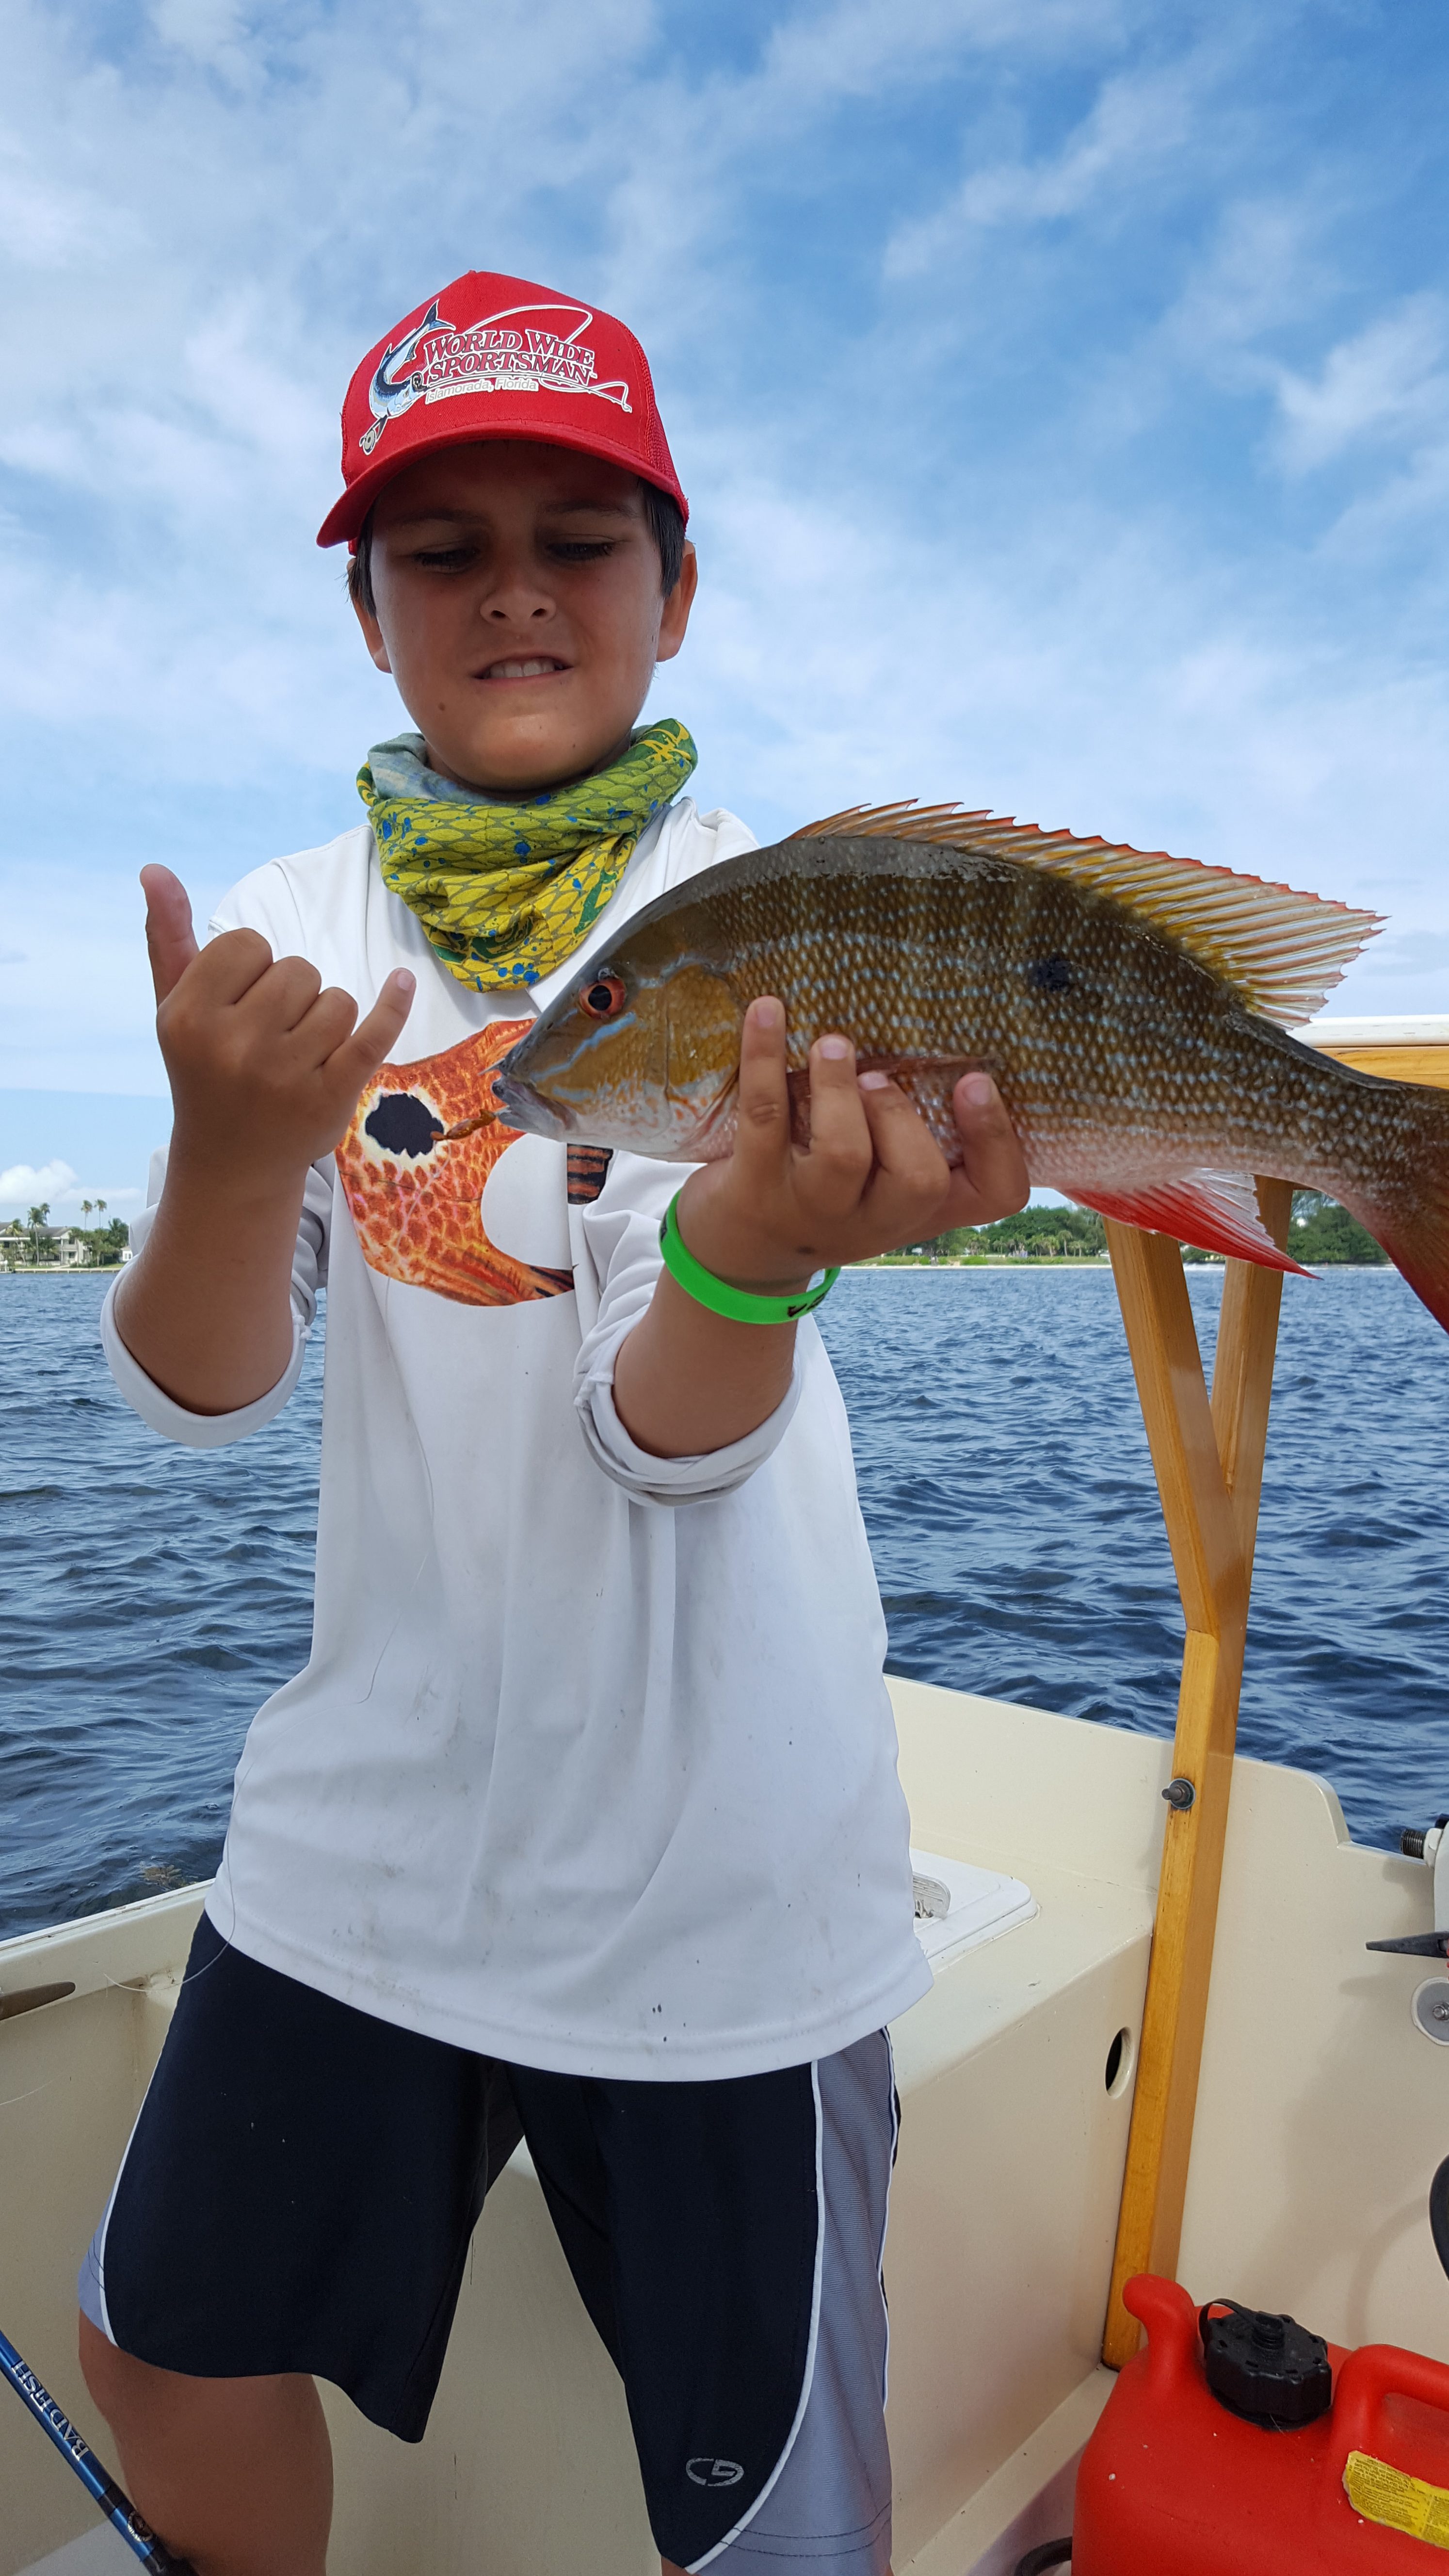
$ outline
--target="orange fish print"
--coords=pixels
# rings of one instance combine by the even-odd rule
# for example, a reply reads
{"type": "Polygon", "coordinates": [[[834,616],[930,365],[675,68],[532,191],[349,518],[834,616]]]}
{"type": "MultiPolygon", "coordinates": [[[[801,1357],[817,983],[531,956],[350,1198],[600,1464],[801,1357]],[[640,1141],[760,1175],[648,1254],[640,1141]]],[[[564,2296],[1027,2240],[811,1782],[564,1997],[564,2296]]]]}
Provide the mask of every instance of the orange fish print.
{"type": "Polygon", "coordinates": [[[335,1157],[364,1258],[378,1274],[472,1305],[512,1304],[567,1293],[573,1286],[571,1270],[534,1267],[498,1251],[484,1232],[479,1201],[490,1172],[520,1131],[504,1122],[493,1089],[495,1070],[530,1021],[499,1021],[441,1054],[409,1064],[385,1064],[369,1082],[335,1157]]]}

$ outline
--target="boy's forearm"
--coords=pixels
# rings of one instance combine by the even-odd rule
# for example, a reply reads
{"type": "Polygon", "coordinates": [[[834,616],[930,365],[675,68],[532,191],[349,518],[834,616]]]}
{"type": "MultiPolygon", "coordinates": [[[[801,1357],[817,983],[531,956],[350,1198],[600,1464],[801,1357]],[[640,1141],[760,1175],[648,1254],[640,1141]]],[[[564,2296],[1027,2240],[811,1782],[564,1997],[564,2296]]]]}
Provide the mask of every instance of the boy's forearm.
{"type": "Polygon", "coordinates": [[[306,1172],[281,1182],[258,1183],[243,1192],[174,1156],[148,1241],[118,1285],[114,1311],[119,1336],[148,1377],[179,1406],[201,1415],[220,1415],[239,1410],[265,1396],[284,1374],[293,1348],[290,1280],[306,1172]]]}
{"type": "Polygon", "coordinates": [[[661,1458],[706,1455],[744,1438],[778,1409],[790,1385],[796,1328],[793,1323],[760,1325],[730,1321],[697,1304],[667,1272],[660,1275],[649,1310],[620,1347],[614,1371],[614,1404],[625,1430],[640,1448],[661,1458]]]}

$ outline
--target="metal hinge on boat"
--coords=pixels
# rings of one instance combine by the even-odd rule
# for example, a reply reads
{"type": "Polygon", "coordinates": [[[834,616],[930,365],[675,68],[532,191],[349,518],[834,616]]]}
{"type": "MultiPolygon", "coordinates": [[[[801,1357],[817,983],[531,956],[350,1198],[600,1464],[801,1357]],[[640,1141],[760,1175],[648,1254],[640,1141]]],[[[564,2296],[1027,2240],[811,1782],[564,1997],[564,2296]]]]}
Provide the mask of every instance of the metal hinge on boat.
{"type": "MultiPolygon", "coordinates": [[[[1369,1951],[1449,1962],[1449,1829],[1449,1815],[1440,1815],[1429,1828],[1403,1830],[1400,1848],[1405,1857],[1421,1860],[1433,1872],[1433,1911],[1436,1924],[1446,1927],[1429,1932],[1366,1942],[1369,1951]]],[[[1449,1976],[1425,1978],[1411,1998],[1411,2015],[1420,2033],[1441,2045],[1449,2045],[1449,1976]]]]}

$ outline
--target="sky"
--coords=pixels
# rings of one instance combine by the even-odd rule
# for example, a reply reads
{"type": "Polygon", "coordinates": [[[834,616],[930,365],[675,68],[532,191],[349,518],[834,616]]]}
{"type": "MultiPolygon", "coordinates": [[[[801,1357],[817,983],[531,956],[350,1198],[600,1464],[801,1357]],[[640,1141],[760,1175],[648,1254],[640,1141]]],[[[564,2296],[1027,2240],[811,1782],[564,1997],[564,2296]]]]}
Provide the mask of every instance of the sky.
{"type": "Polygon", "coordinates": [[[10,390],[1,409],[0,1216],[43,1196],[62,1217],[96,1194],[127,1213],[168,1120],[139,928],[136,868],[160,857],[184,874],[200,915],[246,870],[357,820],[355,769],[402,711],[365,656],[317,526],[338,489],[336,410],[353,364],[403,313],[468,267],[498,267],[623,314],[644,340],[693,516],[703,582],[689,641],[650,701],[696,735],[700,802],[737,809],[765,839],[849,802],[941,796],[1244,869],[1378,908],[1389,924],[1333,997],[1340,1013],[1449,1012],[1449,684],[1443,659],[1449,564],[1449,15],[1433,0],[603,0],[7,1],[0,196],[10,390]]]}

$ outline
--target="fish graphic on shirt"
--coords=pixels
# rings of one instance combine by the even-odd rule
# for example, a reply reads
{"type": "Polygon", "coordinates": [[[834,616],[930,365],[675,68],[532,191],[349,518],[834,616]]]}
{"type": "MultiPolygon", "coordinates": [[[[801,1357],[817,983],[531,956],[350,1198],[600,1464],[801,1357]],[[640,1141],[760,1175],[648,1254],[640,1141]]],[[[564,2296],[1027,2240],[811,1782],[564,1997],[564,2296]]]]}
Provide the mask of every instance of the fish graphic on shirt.
{"type": "MultiPolygon", "coordinates": [[[[572,1270],[534,1266],[499,1250],[484,1231],[480,1202],[489,1174],[521,1132],[504,1120],[495,1097],[494,1078],[501,1061],[531,1022],[499,1021],[432,1058],[381,1066],[364,1091],[335,1159],[364,1259],[379,1274],[471,1305],[506,1305],[564,1294],[573,1288],[572,1270]]],[[[608,1157],[575,1153],[569,1157],[569,1197],[596,1197],[608,1157]]]]}

